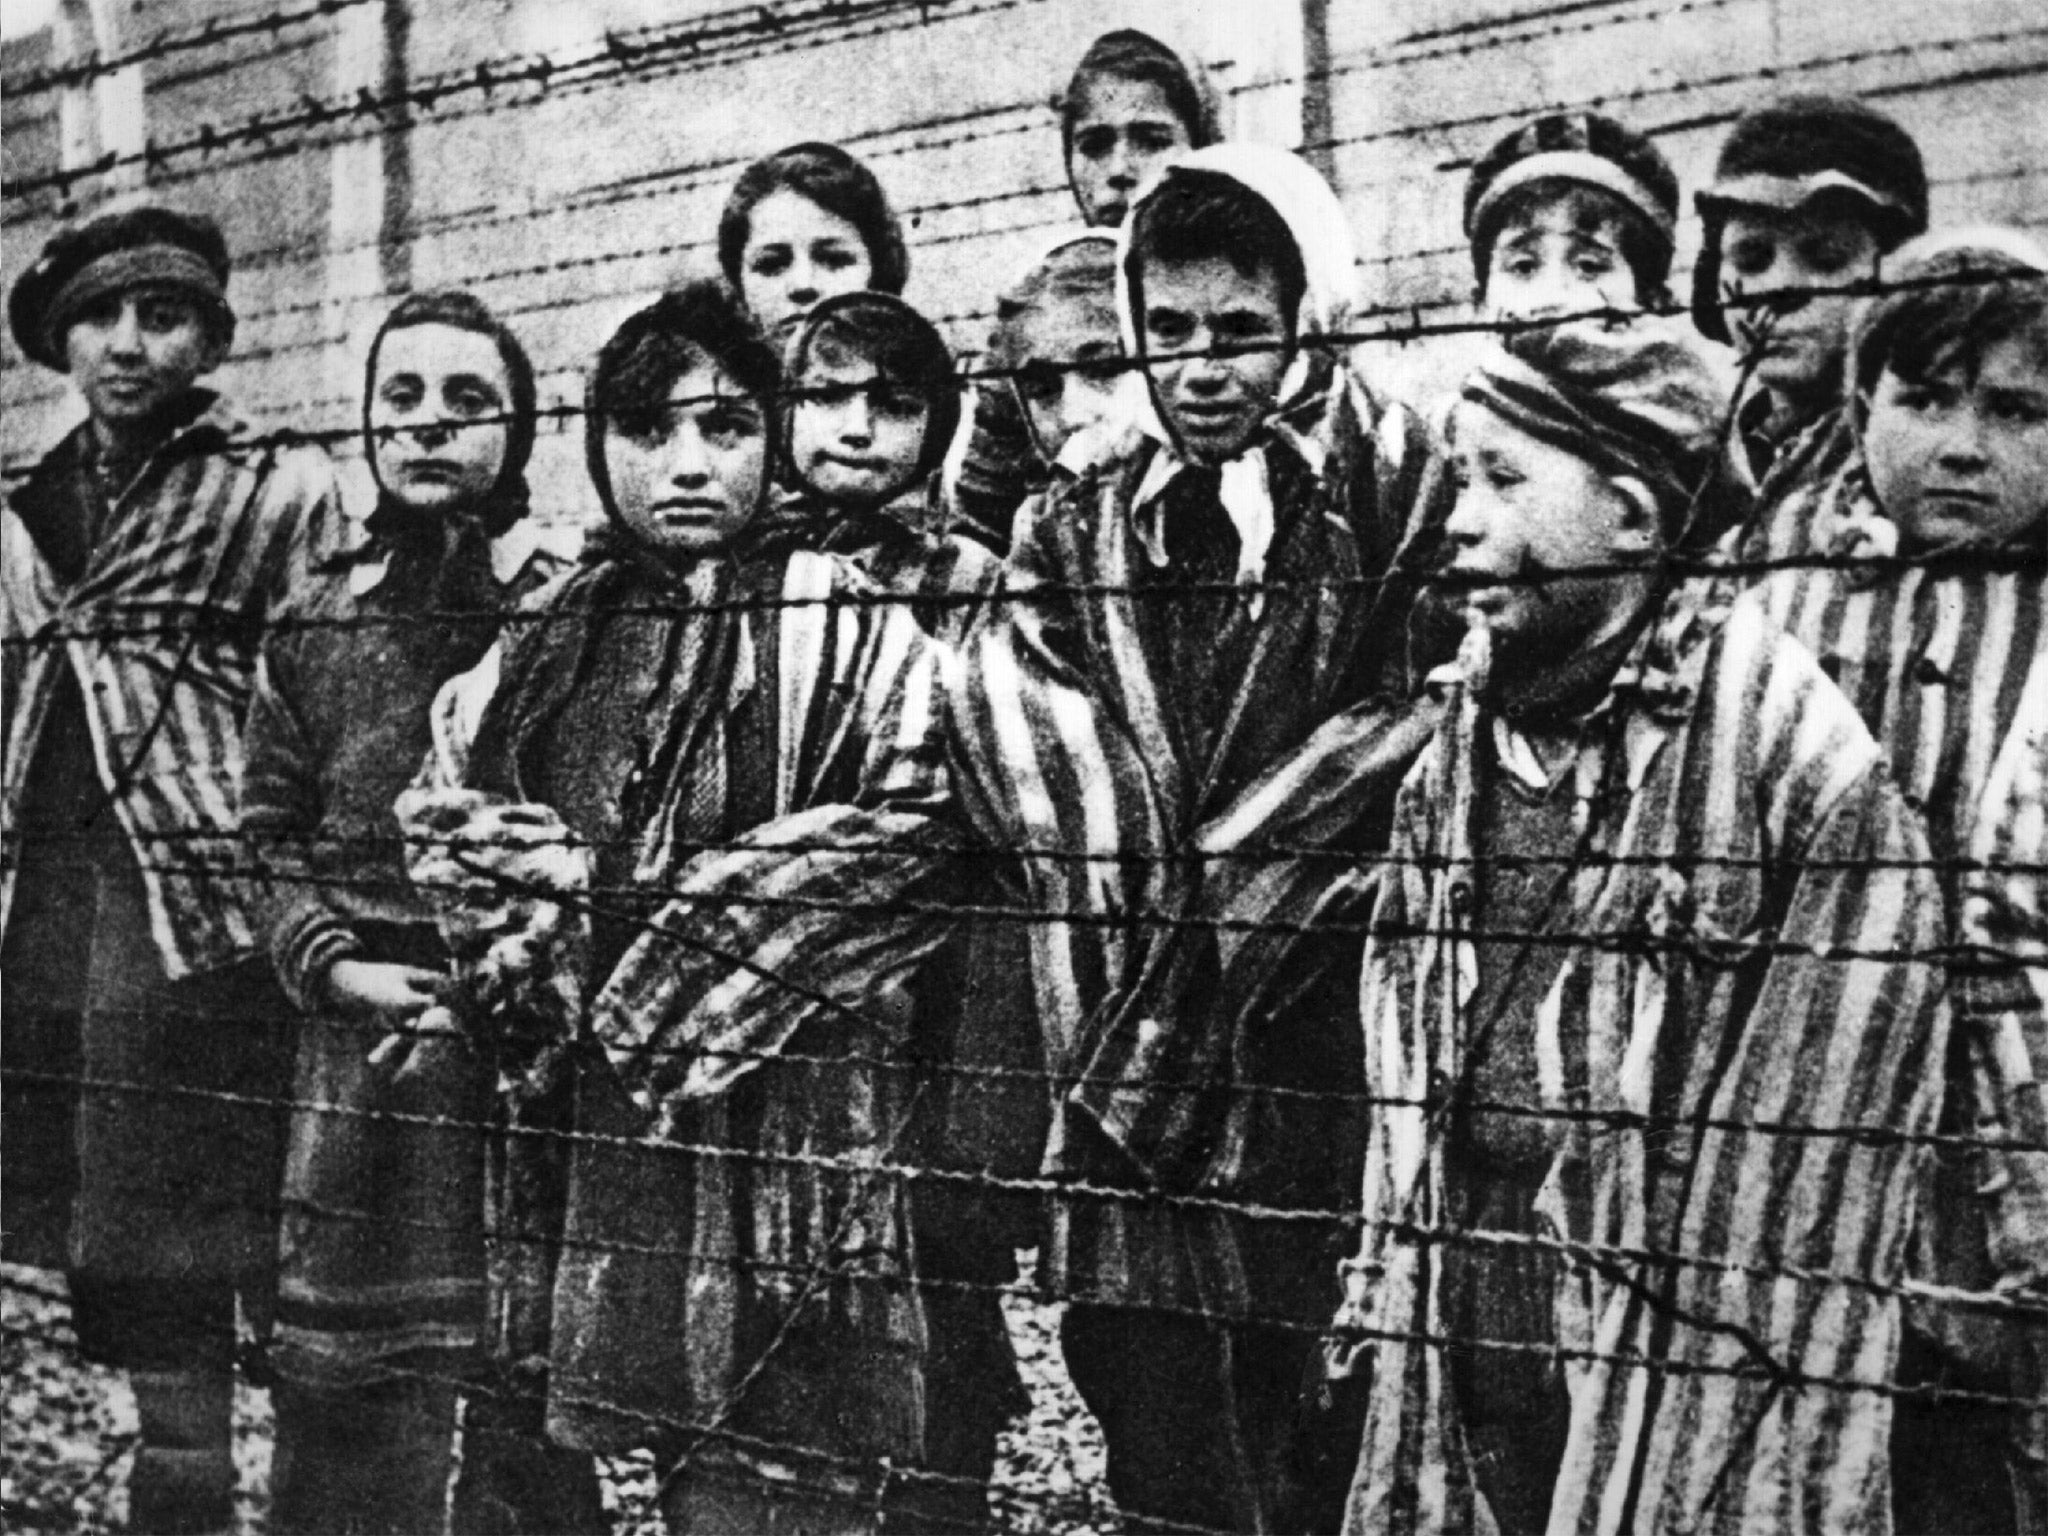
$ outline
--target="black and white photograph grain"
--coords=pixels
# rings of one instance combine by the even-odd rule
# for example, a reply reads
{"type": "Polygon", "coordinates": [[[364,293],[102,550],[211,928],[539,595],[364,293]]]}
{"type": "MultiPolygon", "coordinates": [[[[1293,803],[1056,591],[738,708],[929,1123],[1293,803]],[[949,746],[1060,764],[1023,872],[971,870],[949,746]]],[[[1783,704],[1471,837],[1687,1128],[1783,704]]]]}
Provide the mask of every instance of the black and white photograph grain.
{"type": "Polygon", "coordinates": [[[2014,0],[0,0],[0,1531],[151,1536],[2048,1536],[2048,5],[2014,0]]]}

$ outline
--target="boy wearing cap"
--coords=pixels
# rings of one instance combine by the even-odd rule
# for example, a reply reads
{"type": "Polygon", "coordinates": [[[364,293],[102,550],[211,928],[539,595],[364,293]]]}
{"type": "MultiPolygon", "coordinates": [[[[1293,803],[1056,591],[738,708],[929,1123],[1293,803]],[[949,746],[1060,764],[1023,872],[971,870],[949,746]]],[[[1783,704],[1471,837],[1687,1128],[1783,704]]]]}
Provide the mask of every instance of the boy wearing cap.
{"type": "Polygon", "coordinates": [[[258,643],[333,525],[333,472],[323,454],[265,442],[198,380],[223,361],[233,336],[225,242],[210,219],[148,204],[104,214],[54,237],[9,296],[11,331],[29,358],[71,378],[89,416],[40,462],[0,515],[0,614],[6,858],[0,877],[9,1078],[9,1205],[42,1218],[8,1257],[67,1269],[80,1344],[90,1358],[130,1369],[142,1434],[131,1478],[131,1524],[152,1531],[214,1530],[229,1524],[235,1473],[228,1447],[236,1305],[267,1315],[280,1121],[262,1103],[284,1098],[289,1066],[275,1033],[287,1010],[267,972],[236,840],[235,792],[258,643]]]}
{"type": "Polygon", "coordinates": [[[1896,957],[1938,940],[1941,911],[1923,837],[1861,721],[1809,655],[1752,607],[1718,608],[1667,573],[1692,542],[1690,485],[1718,452],[1718,392],[1700,361],[1660,332],[1580,323],[1521,336],[1467,380],[1450,424],[1462,487],[1446,531],[1471,626],[1457,663],[1439,672],[1445,721],[1403,786],[1360,997],[1371,1122],[1359,1248],[1338,1322],[1370,1374],[1366,1420],[1345,1526],[1350,1532],[1875,1530],[1886,1528],[1885,1427],[1914,1160],[1898,1142],[1932,1127],[1944,1030],[1934,972],[1896,957]],[[1881,1131],[1866,1142],[1797,1130],[1848,1125],[1881,1131]]]}
{"type": "Polygon", "coordinates": [[[1599,310],[1646,309],[1666,302],[1679,198],[1679,180],[1654,142],[1604,114],[1576,113],[1545,115],[1510,132],[1475,162],[1465,191],[1463,229],[1472,251],[1476,302],[1494,319],[1525,320],[1599,310]]]}
{"type": "Polygon", "coordinates": [[[1738,409],[1737,426],[1759,494],[1739,549],[1744,560],[1795,559],[1811,554],[1815,496],[1840,472],[1853,451],[1842,408],[1841,369],[1856,298],[1847,288],[1876,277],[1881,258],[1928,227],[1928,181],[1918,146],[1898,123],[1853,99],[1801,95],[1776,101],[1738,118],[1719,154],[1713,183],[1695,196],[1703,227],[1703,247],[1691,279],[1693,320],[1703,336],[1738,347],[1741,368],[1752,386],[1738,409]],[[1747,305],[1725,302],[1746,293],[1773,297],[1747,305]]]}

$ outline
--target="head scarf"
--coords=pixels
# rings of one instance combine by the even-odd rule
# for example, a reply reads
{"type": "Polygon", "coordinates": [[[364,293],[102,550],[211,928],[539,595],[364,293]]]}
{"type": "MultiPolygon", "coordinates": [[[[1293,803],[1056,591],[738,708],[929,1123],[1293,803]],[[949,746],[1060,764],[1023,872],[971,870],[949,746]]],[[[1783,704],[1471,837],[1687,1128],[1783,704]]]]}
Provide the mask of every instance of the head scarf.
{"type": "Polygon", "coordinates": [[[1205,67],[1193,55],[1178,51],[1151,34],[1137,29],[1119,29],[1098,36],[1083,55],[1064,90],[1052,103],[1061,116],[1063,162],[1071,163],[1074,122],[1083,93],[1090,81],[1101,78],[1132,80],[1147,78],[1134,72],[1134,67],[1173,75],[1183,84],[1168,94],[1188,132],[1191,148],[1201,149],[1224,139],[1221,96],[1205,67]]]}

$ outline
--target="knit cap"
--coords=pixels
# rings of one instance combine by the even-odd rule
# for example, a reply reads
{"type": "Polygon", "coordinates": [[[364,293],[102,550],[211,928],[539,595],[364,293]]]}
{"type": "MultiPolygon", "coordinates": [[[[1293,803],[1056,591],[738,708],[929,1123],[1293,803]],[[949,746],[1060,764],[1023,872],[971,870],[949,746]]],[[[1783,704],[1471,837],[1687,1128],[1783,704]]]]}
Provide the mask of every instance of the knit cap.
{"type": "Polygon", "coordinates": [[[1724,344],[1729,338],[1719,305],[1721,228],[1731,208],[1750,207],[1793,212],[1820,198],[1851,198],[1862,205],[1882,249],[1888,251],[1928,228],[1929,183],[1918,144],[1896,121],[1855,99],[1814,95],[1787,97],[1746,114],[1736,122],[1720,152],[1713,183],[1695,195],[1705,229],[1702,252],[1693,274],[1692,310],[1701,333],[1724,344]]]}
{"type": "Polygon", "coordinates": [[[1485,284],[1503,210],[1511,193],[1540,180],[1559,180],[1594,187],[1612,195],[1638,214],[1657,238],[1652,268],[1636,274],[1644,288],[1659,288],[1669,276],[1679,205],[1679,180],[1665,156],[1650,139],[1609,117],[1591,112],[1541,116],[1504,136],[1475,162],[1466,186],[1463,225],[1480,283],[1485,284]]]}
{"type": "Polygon", "coordinates": [[[1697,350],[1671,326],[1647,322],[1615,326],[1593,320],[1530,330],[1504,338],[1506,344],[1464,382],[1461,398],[1492,412],[1514,428],[1584,460],[1606,477],[1631,477],[1647,484],[1658,501],[1668,535],[1677,543],[1689,530],[1680,523],[1696,510],[1720,476],[1725,395],[1697,350]]]}
{"type": "Polygon", "coordinates": [[[59,372],[66,372],[65,332],[88,307],[106,296],[141,286],[168,286],[191,295],[211,312],[223,335],[232,338],[234,317],[225,297],[231,263],[223,236],[212,219],[157,203],[137,203],[104,212],[52,236],[35,262],[15,282],[8,303],[10,328],[18,346],[32,360],[59,372]]]}

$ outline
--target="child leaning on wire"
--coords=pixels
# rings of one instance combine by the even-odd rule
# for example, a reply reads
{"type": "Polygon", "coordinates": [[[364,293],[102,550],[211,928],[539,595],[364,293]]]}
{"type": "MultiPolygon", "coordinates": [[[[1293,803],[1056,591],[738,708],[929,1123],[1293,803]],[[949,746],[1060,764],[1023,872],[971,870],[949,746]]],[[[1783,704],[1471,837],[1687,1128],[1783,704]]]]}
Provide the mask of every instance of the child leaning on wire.
{"type": "MultiPolygon", "coordinates": [[[[1923,815],[1948,897],[1953,938],[1964,861],[1985,833],[1987,776],[2025,729],[2020,696],[2048,633],[2048,253],[2011,230],[1947,231],[1912,242],[1887,261],[1887,277],[1903,286],[1865,304],[1849,332],[1846,411],[1857,451],[1815,500],[1814,542],[1826,565],[1778,573],[1759,590],[1773,618],[1812,649],[1867,721],[1909,802],[1923,815]]],[[[1900,1530],[2013,1530],[2012,1498],[2048,1456],[2039,1421],[1995,1404],[1905,1399],[1895,1421],[1895,1507],[1900,1530]]],[[[1969,1290],[2034,1288],[2048,1269],[2041,1155],[1943,1147],[1929,1165],[1916,1258],[1928,1279],[1969,1290]]],[[[2005,1136],[2037,1109],[2039,1046],[2007,1011],[1963,1008],[1951,1057],[1944,1131],[1960,1137],[2005,1136]]],[[[2026,1388],[2012,1365],[2029,1334],[1987,1310],[1924,1303],[1908,1313],[1903,1381],[2000,1394],[2026,1388]]],[[[1973,967],[1955,974],[1957,998],[1976,996],[1973,967]]],[[[2030,1492],[2036,1522],[2044,1516],[2038,1480],[2030,1492]]]]}
{"type": "Polygon", "coordinates": [[[1345,1528],[1355,1532],[1566,1531],[1612,1520],[1636,1532],[1878,1529],[1888,1518],[1884,1450],[1914,1161],[1902,1141],[1932,1127],[1945,1027],[1936,976],[1909,957],[1939,939],[1939,899],[1922,834],[1866,728],[1810,655],[1751,607],[1730,610],[1673,573],[1693,541],[1694,490],[1719,461],[1720,394],[1700,359],[1662,329],[1582,322],[1517,337],[1466,380],[1450,423],[1461,488],[1446,531],[1470,626],[1459,660],[1436,677],[1447,713],[1401,791],[1360,994],[1371,1124],[1359,1248],[1338,1330],[1355,1329],[1368,1402],[1345,1528]],[[1870,1143],[1784,1133],[1785,1125],[1881,1127],[1870,1143]],[[1789,1397],[1758,1363],[1758,1352],[1800,1380],[1789,1397]],[[1792,1181],[1829,1191],[1826,1201],[1797,1200],[1792,1181]]]}

